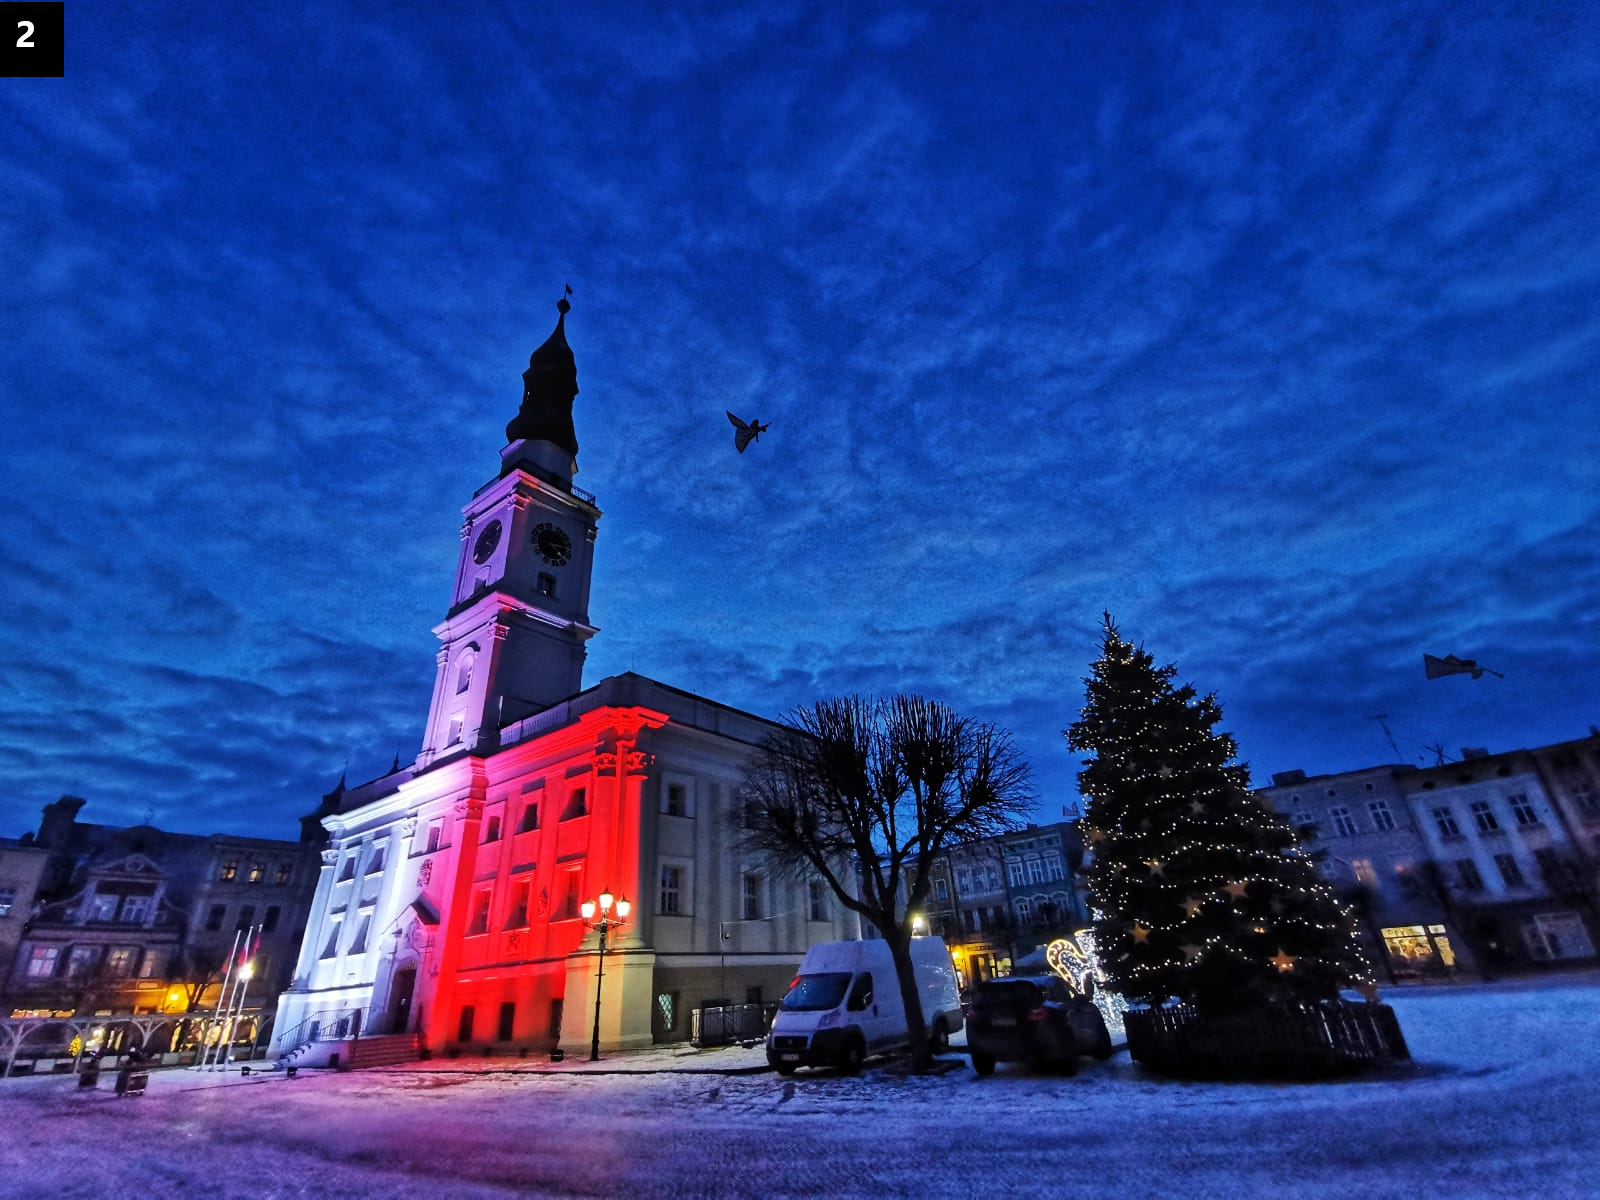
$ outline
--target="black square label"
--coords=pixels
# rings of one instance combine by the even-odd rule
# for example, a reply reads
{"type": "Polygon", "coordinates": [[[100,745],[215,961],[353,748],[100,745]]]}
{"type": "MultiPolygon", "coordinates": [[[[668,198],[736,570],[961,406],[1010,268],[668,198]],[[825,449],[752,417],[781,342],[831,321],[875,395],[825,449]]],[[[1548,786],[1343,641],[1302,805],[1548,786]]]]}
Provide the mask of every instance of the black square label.
{"type": "Polygon", "coordinates": [[[64,3],[33,2],[0,3],[0,77],[62,77],[64,73],[64,3]]]}

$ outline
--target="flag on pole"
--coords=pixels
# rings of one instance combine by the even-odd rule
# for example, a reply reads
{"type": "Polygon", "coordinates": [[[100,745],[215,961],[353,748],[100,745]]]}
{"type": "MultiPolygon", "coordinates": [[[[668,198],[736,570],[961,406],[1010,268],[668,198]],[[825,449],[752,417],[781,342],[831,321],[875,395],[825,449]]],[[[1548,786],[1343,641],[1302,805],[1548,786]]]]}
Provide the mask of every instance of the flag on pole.
{"type": "Polygon", "coordinates": [[[1482,667],[1473,660],[1461,659],[1454,655],[1448,655],[1443,658],[1427,654],[1423,654],[1426,675],[1429,680],[1456,674],[1470,674],[1473,679],[1478,679],[1487,673],[1503,679],[1503,674],[1488,668],[1482,667]]]}

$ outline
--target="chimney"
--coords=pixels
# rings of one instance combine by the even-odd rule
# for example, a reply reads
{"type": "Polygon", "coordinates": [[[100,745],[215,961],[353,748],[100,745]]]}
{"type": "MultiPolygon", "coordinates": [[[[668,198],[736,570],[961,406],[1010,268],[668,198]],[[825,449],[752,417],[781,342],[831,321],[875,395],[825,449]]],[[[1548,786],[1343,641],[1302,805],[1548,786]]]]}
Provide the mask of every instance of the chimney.
{"type": "Polygon", "coordinates": [[[77,814],[86,803],[84,799],[71,796],[62,796],[58,801],[45,806],[37,840],[37,844],[51,851],[59,851],[65,849],[70,840],[77,814]]]}

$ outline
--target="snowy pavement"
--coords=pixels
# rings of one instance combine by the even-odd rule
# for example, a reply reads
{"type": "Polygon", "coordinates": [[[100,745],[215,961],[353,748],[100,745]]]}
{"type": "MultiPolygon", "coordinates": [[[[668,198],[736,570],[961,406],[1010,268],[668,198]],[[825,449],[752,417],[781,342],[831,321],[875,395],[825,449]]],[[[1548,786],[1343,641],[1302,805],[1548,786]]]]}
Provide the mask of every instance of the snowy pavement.
{"type": "Polygon", "coordinates": [[[982,1081],[958,1058],[943,1074],[919,1078],[880,1064],[851,1079],[818,1073],[785,1080],[765,1070],[761,1047],[698,1051],[678,1046],[565,1061],[465,1058],[351,1073],[155,1071],[146,1096],[117,1099],[108,1074],[97,1091],[79,1090],[70,1076],[27,1078],[0,1083],[0,1197],[337,1197],[678,1196],[737,1197],[1058,1195],[1105,1189],[1125,1196],[1424,1197],[1600,1197],[1600,974],[1547,980],[1388,992],[1414,1055],[1412,1065],[1359,1079],[1319,1084],[1206,1084],[1168,1081],[1145,1073],[1122,1054],[1068,1078],[1006,1068],[982,1081]]]}

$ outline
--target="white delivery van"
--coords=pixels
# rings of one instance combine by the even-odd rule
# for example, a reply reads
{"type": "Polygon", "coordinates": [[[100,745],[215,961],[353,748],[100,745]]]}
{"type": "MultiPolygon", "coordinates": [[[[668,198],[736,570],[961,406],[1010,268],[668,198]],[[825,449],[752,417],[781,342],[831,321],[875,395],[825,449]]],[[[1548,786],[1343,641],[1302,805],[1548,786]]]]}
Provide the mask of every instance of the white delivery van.
{"type": "MultiPolygon", "coordinates": [[[[853,1073],[866,1057],[908,1048],[909,1038],[904,1008],[890,950],[885,940],[875,939],[822,943],[808,949],[795,980],[777,1010],[767,1040],[767,1060],[781,1074],[788,1075],[801,1066],[834,1066],[853,1073]]],[[[913,937],[910,948],[925,1025],[935,1051],[944,1050],[951,1035],[963,1027],[954,963],[941,937],[913,937]]]]}

